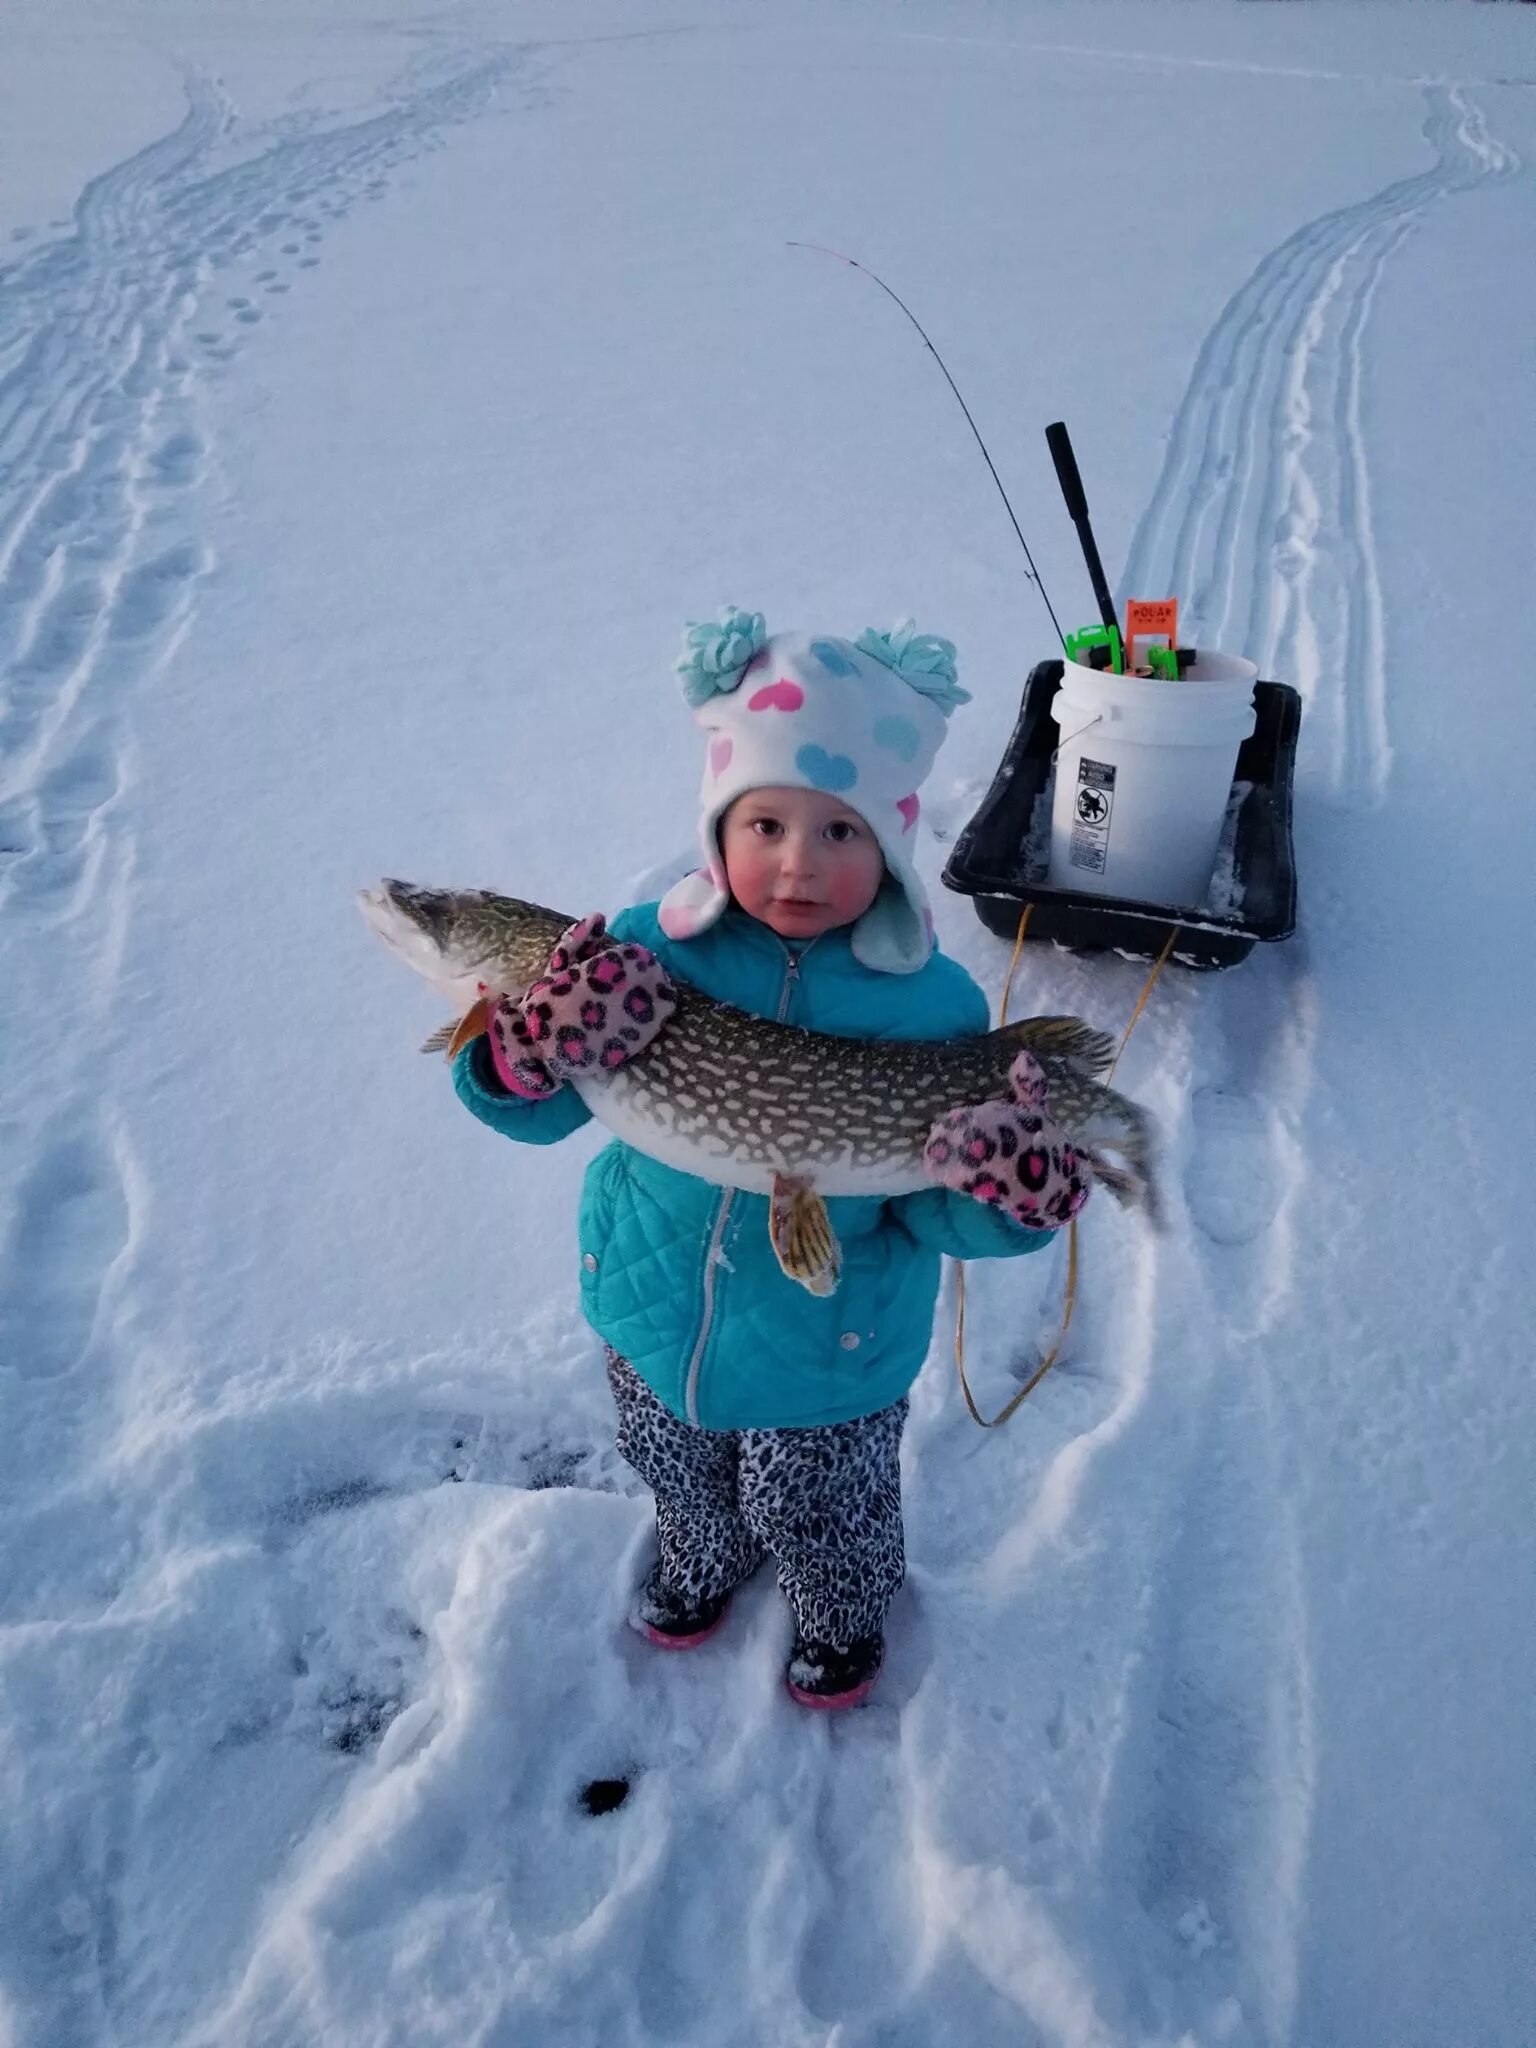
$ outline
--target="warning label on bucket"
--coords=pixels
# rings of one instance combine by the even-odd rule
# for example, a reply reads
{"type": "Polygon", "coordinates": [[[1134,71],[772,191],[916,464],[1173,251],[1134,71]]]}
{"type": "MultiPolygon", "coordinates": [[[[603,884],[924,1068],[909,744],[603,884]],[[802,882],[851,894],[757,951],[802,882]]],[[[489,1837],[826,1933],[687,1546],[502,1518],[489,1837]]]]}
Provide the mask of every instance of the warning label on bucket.
{"type": "Polygon", "coordinates": [[[1097,873],[1104,871],[1113,810],[1116,766],[1081,757],[1079,765],[1069,857],[1071,865],[1097,873]]]}

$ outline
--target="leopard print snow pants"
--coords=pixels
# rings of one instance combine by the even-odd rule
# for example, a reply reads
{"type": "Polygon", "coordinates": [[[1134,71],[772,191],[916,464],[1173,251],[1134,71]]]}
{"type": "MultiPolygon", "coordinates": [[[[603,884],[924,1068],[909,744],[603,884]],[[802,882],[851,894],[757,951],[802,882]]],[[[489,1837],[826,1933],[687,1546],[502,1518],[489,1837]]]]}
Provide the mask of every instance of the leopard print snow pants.
{"type": "Polygon", "coordinates": [[[668,1589],[692,1603],[721,1595],[750,1576],[766,1553],[776,1560],[779,1583],[805,1640],[843,1650],[856,1640],[881,1633],[888,1604],[905,1577],[898,1449],[909,1402],[905,1398],[867,1417],[820,1427],[714,1431],[675,1418],[623,1357],[608,1349],[606,1371],[619,1414],[618,1451],[655,1494],[662,1574],[668,1589]]]}

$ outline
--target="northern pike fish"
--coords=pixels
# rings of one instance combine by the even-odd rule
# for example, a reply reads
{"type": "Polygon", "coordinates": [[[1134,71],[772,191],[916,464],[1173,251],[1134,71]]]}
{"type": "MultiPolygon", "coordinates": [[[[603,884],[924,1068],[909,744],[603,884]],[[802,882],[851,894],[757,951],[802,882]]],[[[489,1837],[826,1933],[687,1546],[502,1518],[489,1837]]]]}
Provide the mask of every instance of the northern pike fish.
{"type": "MultiPolygon", "coordinates": [[[[932,1185],[922,1158],[930,1127],[947,1111],[1009,1096],[1009,1068],[1021,1047],[1037,1057],[1049,1085],[1049,1112],[1116,1198],[1158,1219],[1151,1126],[1141,1108],[1096,1078],[1114,1059],[1113,1040],[1075,1017],[1031,1017],[978,1036],[938,1041],[869,1040],[828,1035],[761,1018],[676,981],[677,1008],[648,1047],[616,1070],[584,1070],[568,1080],[597,1120],[636,1150],[715,1184],[768,1195],[773,1244],[787,1273],[818,1294],[834,1290],[839,1260],[824,1201],[837,1196],[899,1196],[932,1185]]],[[[574,919],[535,904],[481,890],[438,890],[387,879],[358,897],[364,918],[380,938],[449,1000],[461,1018],[488,995],[518,997],[543,973],[553,946],[574,919]]],[[[422,1050],[441,1050],[457,1037],[450,1025],[432,1036],[422,1050]]]]}

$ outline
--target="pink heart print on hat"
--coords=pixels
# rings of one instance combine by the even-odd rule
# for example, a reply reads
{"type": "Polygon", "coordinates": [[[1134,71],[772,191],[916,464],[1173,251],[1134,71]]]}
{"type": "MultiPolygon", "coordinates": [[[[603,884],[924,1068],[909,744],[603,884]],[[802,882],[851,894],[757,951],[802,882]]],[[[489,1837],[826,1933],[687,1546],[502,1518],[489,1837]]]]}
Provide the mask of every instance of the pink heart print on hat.
{"type": "Polygon", "coordinates": [[[904,820],[903,831],[909,831],[915,823],[920,811],[920,797],[914,793],[898,800],[896,807],[904,820]]]}
{"type": "Polygon", "coordinates": [[[748,700],[748,709],[753,712],[773,709],[788,713],[799,710],[804,704],[805,694],[800,685],[788,679],[781,679],[754,692],[748,700]]]}

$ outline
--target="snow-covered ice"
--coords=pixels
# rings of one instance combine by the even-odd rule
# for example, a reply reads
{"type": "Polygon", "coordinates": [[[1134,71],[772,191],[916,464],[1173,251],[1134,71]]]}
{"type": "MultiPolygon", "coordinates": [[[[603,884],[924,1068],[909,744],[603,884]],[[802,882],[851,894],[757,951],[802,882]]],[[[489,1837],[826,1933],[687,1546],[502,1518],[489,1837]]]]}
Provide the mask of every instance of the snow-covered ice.
{"type": "MultiPolygon", "coordinates": [[[[1533,1568],[1530,583],[1536,19],[1520,5],[1222,0],[467,0],[12,1],[0,30],[0,1847],[0,2040],[44,2048],[543,2048],[969,2048],[977,2042],[1092,2048],[1522,2048],[1536,2039],[1533,1568]],[[1116,1077],[1161,1120],[1174,1215],[1160,1239],[1093,1205],[1072,1351],[1000,1435],[975,1430],[955,1389],[946,1295],[905,1451],[911,1572],[873,1703],[831,1726],[783,1696],[787,1620],[764,1578],[696,1657],[661,1660],[621,1624],[645,1557],[647,1504],[614,1454],[597,1344],[576,1313],[573,1202],[595,1134],[525,1157],[473,1124],[414,1045],[438,1017],[364,932],[351,892],[387,872],[609,909],[664,884],[690,839],[696,757],[668,673],[680,622],[729,601],[847,633],[908,614],[955,639],[971,690],[924,810],[929,880],[987,784],[1049,626],[961,416],[913,333],[868,281],[789,240],[850,251],[911,300],[968,397],[1067,623],[1093,613],[1040,428],[1067,419],[1120,594],[1181,595],[1194,636],[1244,652],[1306,699],[1295,797],[1303,928],[1225,975],[1165,974],[1116,1077]],[[584,1789],[621,1779],[628,1796],[594,1816],[584,1789]]],[[[1063,1284],[1058,1255],[971,1274],[968,1371],[993,1410],[1063,1284]]],[[[1145,967],[1029,947],[1014,1005],[1124,1023],[1145,967]]],[[[942,940],[998,995],[1008,953],[954,896],[939,901],[942,940]]]]}

